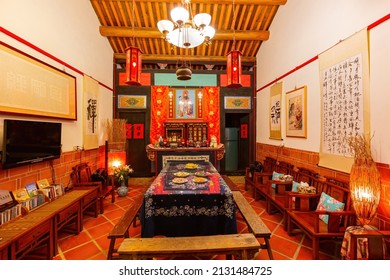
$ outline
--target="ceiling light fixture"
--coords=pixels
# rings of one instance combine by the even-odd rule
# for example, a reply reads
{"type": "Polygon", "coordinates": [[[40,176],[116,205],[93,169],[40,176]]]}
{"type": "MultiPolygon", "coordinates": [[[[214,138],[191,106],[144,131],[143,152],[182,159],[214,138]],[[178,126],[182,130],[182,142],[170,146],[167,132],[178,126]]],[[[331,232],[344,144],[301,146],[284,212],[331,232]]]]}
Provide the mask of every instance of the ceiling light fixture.
{"type": "Polygon", "coordinates": [[[163,38],[172,44],[180,48],[194,48],[204,43],[208,46],[215,33],[215,29],[209,25],[211,21],[211,16],[206,13],[200,13],[193,16],[191,5],[191,0],[182,0],[182,6],[174,8],[171,12],[172,21],[168,20],[160,20],[157,24],[159,31],[163,34],[163,38]]]}

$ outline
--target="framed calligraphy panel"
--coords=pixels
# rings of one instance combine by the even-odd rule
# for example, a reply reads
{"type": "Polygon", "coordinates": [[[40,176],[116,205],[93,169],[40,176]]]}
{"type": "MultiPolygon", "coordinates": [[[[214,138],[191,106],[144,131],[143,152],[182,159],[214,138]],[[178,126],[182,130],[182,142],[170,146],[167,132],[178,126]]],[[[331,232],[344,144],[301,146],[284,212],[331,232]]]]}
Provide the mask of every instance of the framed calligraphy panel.
{"type": "Polygon", "coordinates": [[[286,93],[286,137],[300,137],[307,138],[307,113],[306,106],[307,102],[306,100],[307,88],[308,87],[304,86],[297,89],[295,89],[286,93]]]}
{"type": "Polygon", "coordinates": [[[0,112],[7,113],[55,118],[73,120],[77,120],[76,101],[76,78],[45,63],[0,41],[0,112]]]}
{"type": "Polygon", "coordinates": [[[370,136],[369,84],[369,71],[368,40],[367,29],[362,30],[323,53],[319,55],[321,100],[321,133],[320,158],[319,165],[329,168],[349,173],[353,163],[353,154],[347,142],[348,138],[359,135],[364,135],[368,140],[370,136]]]}
{"type": "Polygon", "coordinates": [[[281,134],[281,114],[282,92],[282,83],[277,83],[271,87],[270,92],[270,110],[269,114],[270,130],[270,139],[275,139],[280,140],[282,139],[281,134]]]}

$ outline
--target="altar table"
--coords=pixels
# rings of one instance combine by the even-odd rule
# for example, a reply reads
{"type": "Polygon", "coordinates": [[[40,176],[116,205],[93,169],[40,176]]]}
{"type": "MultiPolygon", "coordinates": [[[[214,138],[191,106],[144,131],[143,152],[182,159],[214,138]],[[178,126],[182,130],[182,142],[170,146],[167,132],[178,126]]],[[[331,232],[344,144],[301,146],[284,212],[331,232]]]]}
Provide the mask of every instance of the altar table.
{"type": "Polygon", "coordinates": [[[202,161],[190,161],[198,166],[195,170],[187,170],[185,165],[189,162],[177,161],[170,161],[161,171],[146,192],[143,205],[141,211],[142,237],[151,237],[159,235],[167,236],[171,237],[176,236],[193,236],[237,233],[236,216],[236,209],[232,193],[226,183],[215,168],[210,162],[202,161]],[[188,181],[181,184],[173,183],[172,180],[177,177],[178,172],[186,172],[192,174],[184,178],[188,181]],[[199,177],[207,179],[206,183],[196,183],[194,180],[199,177]],[[194,176],[201,173],[202,177],[194,176]]]}

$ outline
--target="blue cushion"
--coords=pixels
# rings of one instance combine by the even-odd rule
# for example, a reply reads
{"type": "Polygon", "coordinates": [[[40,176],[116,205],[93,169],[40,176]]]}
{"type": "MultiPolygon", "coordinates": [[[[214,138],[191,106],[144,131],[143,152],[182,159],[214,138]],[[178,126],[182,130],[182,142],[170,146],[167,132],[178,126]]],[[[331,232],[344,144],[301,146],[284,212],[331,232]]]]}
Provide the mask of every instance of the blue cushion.
{"type": "MultiPolygon", "coordinates": [[[[272,175],[272,180],[274,180],[280,177],[281,176],[285,175],[281,173],[279,173],[274,171],[272,175]]],[[[272,184],[272,188],[274,188],[277,186],[274,184],[272,184]]]]}
{"type": "Polygon", "coordinates": [[[293,192],[297,192],[297,190],[298,186],[299,186],[302,184],[295,181],[293,181],[292,190],[293,192]]]}
{"type": "MultiPolygon", "coordinates": [[[[317,206],[317,210],[322,210],[338,212],[339,211],[343,211],[345,204],[337,200],[323,192],[322,191],[319,202],[317,206]]],[[[327,224],[328,224],[328,215],[319,215],[319,218],[327,224]]]]}

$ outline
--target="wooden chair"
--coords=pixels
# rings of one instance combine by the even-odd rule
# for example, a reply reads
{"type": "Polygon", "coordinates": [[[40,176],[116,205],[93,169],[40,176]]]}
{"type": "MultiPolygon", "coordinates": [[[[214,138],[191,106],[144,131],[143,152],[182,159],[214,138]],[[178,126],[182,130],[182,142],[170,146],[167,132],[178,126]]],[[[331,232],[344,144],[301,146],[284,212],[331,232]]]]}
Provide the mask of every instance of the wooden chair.
{"type": "Polygon", "coordinates": [[[115,201],[115,197],[114,188],[105,182],[97,181],[92,181],[91,175],[91,170],[88,163],[84,162],[76,165],[72,167],[72,171],[71,175],[72,185],[75,188],[88,188],[88,186],[95,186],[98,184],[100,185],[99,192],[99,209],[101,214],[105,213],[104,212],[104,198],[111,193],[112,203],[115,201]]]}
{"type": "MultiPolygon", "coordinates": [[[[287,232],[287,225],[286,212],[288,208],[288,195],[292,188],[293,182],[280,182],[271,180],[269,182],[267,195],[266,200],[266,209],[267,213],[271,215],[275,213],[281,213],[283,216],[283,222],[284,228],[287,232]],[[272,183],[276,185],[275,187],[272,187],[272,183]]],[[[300,183],[301,182],[306,182],[311,186],[315,177],[318,174],[308,169],[300,168],[297,170],[291,170],[291,165],[283,164],[286,165],[283,167],[288,174],[293,176],[293,181],[300,183]]]]}
{"type": "Polygon", "coordinates": [[[270,171],[265,172],[257,174],[256,173],[257,179],[255,184],[255,188],[254,197],[256,201],[259,195],[265,199],[266,200],[267,200],[267,196],[269,192],[270,181],[272,180],[272,176],[274,171],[285,175],[291,175],[293,171],[294,167],[292,164],[282,161],[281,161],[271,166],[274,168],[270,171]]]}
{"type": "MultiPolygon", "coordinates": [[[[254,172],[252,180],[253,190],[253,197],[257,200],[259,195],[265,199],[265,194],[263,190],[268,183],[268,181],[272,179],[272,172],[275,170],[277,163],[276,159],[270,157],[266,157],[264,160],[263,167],[263,172],[254,172]]],[[[245,179],[245,184],[247,184],[248,179],[245,179]]]]}
{"type": "Polygon", "coordinates": [[[288,192],[289,198],[289,205],[286,213],[287,217],[287,234],[292,235],[298,233],[303,233],[312,240],[312,247],[313,259],[319,259],[319,245],[320,241],[335,240],[342,240],[347,227],[356,224],[356,215],[352,208],[349,189],[333,184],[330,182],[318,178],[312,183],[316,190],[316,194],[304,194],[292,192],[288,192]],[[337,200],[345,204],[343,211],[334,211],[316,210],[322,191],[337,200]],[[328,224],[320,219],[320,215],[328,215],[328,224]]]}

